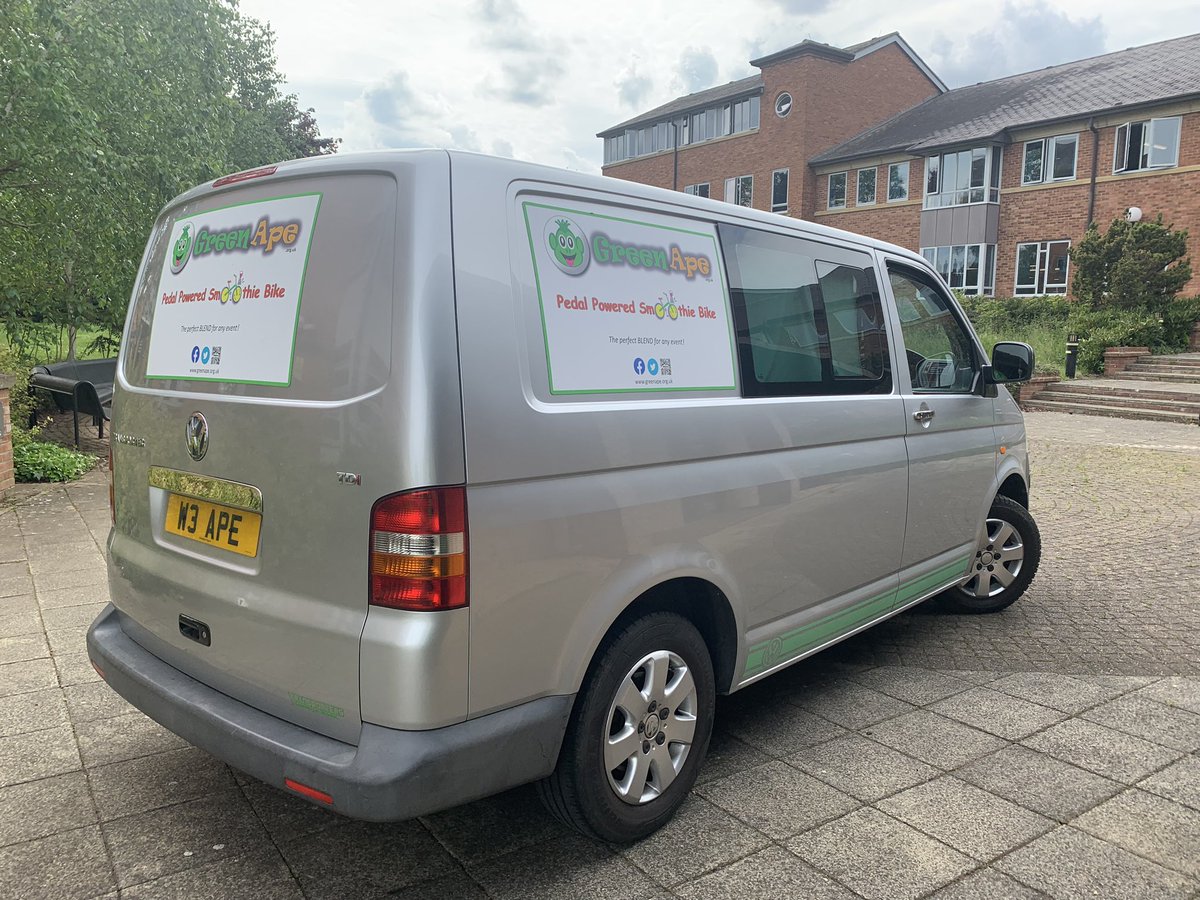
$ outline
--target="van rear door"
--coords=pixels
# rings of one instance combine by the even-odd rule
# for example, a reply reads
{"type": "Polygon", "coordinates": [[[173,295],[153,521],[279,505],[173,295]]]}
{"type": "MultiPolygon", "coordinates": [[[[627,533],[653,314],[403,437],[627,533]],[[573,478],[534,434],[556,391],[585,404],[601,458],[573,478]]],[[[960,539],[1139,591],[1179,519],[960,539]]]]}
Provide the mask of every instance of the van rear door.
{"type": "MultiPolygon", "coordinates": [[[[131,637],[179,670],[244,702],[332,737],[354,743],[360,730],[359,646],[368,607],[368,531],[372,503],[384,494],[426,484],[463,481],[461,453],[433,463],[407,435],[438,433],[413,412],[429,408],[425,382],[392,363],[394,348],[411,335],[414,310],[439,297],[452,307],[451,267],[429,260],[418,246],[449,246],[449,185],[447,155],[430,152],[351,161],[301,162],[227,190],[197,189],[166,210],[151,237],[127,322],[114,405],[115,524],[109,546],[111,596],[131,637]]],[[[456,389],[440,412],[461,432],[456,389]]],[[[452,329],[443,352],[455,357],[452,329]]]]}

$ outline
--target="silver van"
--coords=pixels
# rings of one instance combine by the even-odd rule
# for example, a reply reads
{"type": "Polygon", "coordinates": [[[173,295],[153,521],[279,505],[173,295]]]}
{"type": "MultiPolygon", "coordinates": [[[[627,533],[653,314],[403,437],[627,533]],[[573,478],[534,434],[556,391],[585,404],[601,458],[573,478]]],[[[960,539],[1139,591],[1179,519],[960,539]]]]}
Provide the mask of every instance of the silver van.
{"type": "Polygon", "coordinates": [[[114,524],[108,546],[111,601],[88,632],[89,657],[114,690],[175,733],[254,777],[346,815],[371,821],[410,818],[536,780],[551,811],[593,837],[634,840],[666,823],[690,790],[708,748],[716,695],[731,693],[933,596],[964,613],[994,613],[1018,599],[1036,573],[1041,543],[1028,509],[1029,472],[1022,416],[1004,384],[1029,378],[1034,356],[1026,344],[997,344],[990,360],[945,286],[922,258],[898,247],[793,219],[630,183],[464,153],[422,150],[315,158],[232,175],[183,194],[160,214],[141,261],[117,368],[111,457],[114,524]]]}

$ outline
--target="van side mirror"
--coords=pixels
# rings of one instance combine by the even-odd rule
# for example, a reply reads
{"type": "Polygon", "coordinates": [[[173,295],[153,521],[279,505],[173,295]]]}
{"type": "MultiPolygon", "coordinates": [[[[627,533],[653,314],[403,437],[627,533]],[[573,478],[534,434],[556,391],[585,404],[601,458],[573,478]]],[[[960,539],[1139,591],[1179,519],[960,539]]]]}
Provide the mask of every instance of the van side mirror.
{"type": "Polygon", "coordinates": [[[1019,342],[999,342],[994,347],[989,381],[997,384],[1026,382],[1032,377],[1035,363],[1035,353],[1030,345],[1019,342]]]}

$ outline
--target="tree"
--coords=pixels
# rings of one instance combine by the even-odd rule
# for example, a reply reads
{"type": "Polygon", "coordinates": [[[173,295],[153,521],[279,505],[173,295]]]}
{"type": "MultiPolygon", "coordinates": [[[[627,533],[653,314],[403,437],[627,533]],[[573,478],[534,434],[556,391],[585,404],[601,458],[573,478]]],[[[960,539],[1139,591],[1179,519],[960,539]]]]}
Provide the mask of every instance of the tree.
{"type": "Polygon", "coordinates": [[[234,0],[6,0],[0,15],[0,318],[9,334],[47,324],[67,328],[72,358],[79,327],[100,326],[116,342],[149,227],[158,209],[182,190],[226,173],[284,159],[336,151],[337,141],[320,137],[312,112],[299,110],[295,96],[281,93],[272,35],[268,27],[239,13],[234,0]]]}
{"type": "Polygon", "coordinates": [[[1096,310],[1105,306],[1162,313],[1191,277],[1190,258],[1186,256],[1188,232],[1165,225],[1160,214],[1154,221],[1130,222],[1123,218],[1115,219],[1103,235],[1093,223],[1084,237],[1069,253],[1074,267],[1073,294],[1096,310]]]}

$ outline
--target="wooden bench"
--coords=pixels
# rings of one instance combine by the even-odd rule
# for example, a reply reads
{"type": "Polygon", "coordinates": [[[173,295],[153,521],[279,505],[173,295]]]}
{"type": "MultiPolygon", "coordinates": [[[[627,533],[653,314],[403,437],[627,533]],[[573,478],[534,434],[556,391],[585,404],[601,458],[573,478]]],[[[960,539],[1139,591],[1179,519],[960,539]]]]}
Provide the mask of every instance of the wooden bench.
{"type": "MultiPolygon", "coordinates": [[[[35,366],[31,371],[30,388],[47,392],[60,412],[73,412],[75,447],[79,448],[79,413],[84,413],[92,416],[92,424],[98,427],[100,439],[104,437],[104,422],[111,420],[111,409],[117,358],[95,360],[67,361],[35,366]]],[[[31,427],[37,423],[37,410],[31,416],[31,427]]]]}

